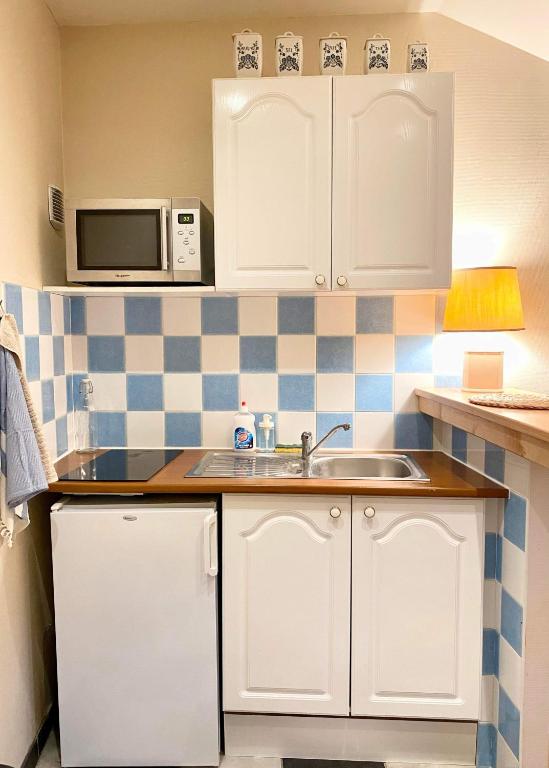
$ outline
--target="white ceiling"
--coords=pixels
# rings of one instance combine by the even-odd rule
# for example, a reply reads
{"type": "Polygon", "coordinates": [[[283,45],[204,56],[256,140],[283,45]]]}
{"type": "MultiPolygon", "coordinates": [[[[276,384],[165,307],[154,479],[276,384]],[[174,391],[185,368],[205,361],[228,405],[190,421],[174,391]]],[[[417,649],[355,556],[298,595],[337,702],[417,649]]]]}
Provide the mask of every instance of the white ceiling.
{"type": "Polygon", "coordinates": [[[417,12],[437,12],[549,61],[549,0],[445,0],[46,0],[59,26],[76,25],[101,25],[203,20],[208,19],[317,16],[417,12]]]}

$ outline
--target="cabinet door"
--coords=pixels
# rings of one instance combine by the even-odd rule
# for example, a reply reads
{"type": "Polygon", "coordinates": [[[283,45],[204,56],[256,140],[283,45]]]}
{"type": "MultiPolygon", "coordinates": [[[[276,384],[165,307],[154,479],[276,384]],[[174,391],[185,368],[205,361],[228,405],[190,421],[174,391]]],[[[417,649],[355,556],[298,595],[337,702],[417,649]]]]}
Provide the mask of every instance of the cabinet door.
{"type": "Polygon", "coordinates": [[[333,289],[424,289],[449,286],[451,273],[453,138],[453,74],[430,73],[421,75],[350,76],[334,79],[333,222],[333,289]],[[337,281],[342,276],[346,281],[342,288],[337,281]]]}
{"type": "Polygon", "coordinates": [[[225,711],[349,715],[350,579],[351,497],[271,496],[239,495],[223,497],[223,694],[225,711]]]}
{"type": "Polygon", "coordinates": [[[431,500],[400,498],[353,498],[352,651],[352,715],[456,719],[479,719],[482,633],[483,536],[483,502],[476,500],[431,500]]]}
{"type": "Polygon", "coordinates": [[[331,120],[332,79],[320,76],[303,78],[274,78],[214,80],[214,176],[216,287],[222,289],[256,289],[325,290],[330,288],[331,246],[331,120]],[[315,281],[316,275],[322,275],[326,281],[320,287],[315,281]]]}

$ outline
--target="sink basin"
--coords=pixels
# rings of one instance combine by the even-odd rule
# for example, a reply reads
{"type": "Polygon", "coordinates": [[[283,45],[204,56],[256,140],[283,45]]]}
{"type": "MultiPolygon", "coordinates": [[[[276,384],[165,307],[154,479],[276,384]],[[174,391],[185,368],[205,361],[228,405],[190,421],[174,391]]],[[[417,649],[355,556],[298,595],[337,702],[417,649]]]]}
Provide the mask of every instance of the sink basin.
{"type": "Polygon", "coordinates": [[[414,460],[410,456],[403,454],[379,454],[351,455],[343,455],[321,456],[313,458],[311,462],[309,476],[313,478],[358,479],[407,480],[422,481],[428,481],[429,479],[414,460]]]}

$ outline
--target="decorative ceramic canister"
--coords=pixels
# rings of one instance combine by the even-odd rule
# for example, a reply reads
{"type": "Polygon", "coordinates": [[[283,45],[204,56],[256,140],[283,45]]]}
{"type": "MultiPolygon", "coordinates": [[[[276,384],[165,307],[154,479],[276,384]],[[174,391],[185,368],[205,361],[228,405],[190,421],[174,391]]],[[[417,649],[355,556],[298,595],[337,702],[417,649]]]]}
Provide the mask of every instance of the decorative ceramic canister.
{"type": "Polygon", "coordinates": [[[237,77],[261,77],[263,60],[262,49],[262,38],[260,34],[256,33],[249,29],[245,29],[240,32],[233,34],[234,60],[235,72],[237,77]]]}
{"type": "Polygon", "coordinates": [[[429,71],[430,63],[429,49],[427,44],[417,41],[416,42],[409,44],[407,50],[407,72],[412,73],[426,72],[429,71]]]}
{"type": "Polygon", "coordinates": [[[379,34],[375,34],[373,38],[367,38],[364,48],[364,74],[389,72],[390,62],[391,48],[390,39],[386,38],[379,34]]]}
{"type": "Polygon", "coordinates": [[[302,74],[303,66],[303,38],[290,32],[287,32],[275,38],[275,62],[276,74],[280,76],[294,76],[302,74]]]}
{"type": "Polygon", "coordinates": [[[347,38],[341,36],[336,32],[332,32],[328,37],[319,39],[320,52],[320,73],[324,75],[341,75],[345,74],[347,62],[347,38]]]}

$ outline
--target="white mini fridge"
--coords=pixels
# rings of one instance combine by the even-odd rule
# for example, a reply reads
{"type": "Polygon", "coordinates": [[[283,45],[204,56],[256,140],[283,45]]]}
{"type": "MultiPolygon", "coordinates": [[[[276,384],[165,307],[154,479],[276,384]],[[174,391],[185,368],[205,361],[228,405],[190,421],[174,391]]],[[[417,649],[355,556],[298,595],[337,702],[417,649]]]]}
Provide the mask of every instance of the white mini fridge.
{"type": "Polygon", "coordinates": [[[219,764],[219,715],[217,613],[217,515],[215,499],[86,496],[64,498],[52,507],[52,530],[61,750],[61,766],[211,766],[219,764]]]}

